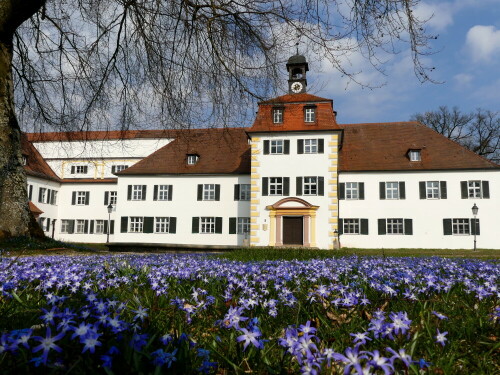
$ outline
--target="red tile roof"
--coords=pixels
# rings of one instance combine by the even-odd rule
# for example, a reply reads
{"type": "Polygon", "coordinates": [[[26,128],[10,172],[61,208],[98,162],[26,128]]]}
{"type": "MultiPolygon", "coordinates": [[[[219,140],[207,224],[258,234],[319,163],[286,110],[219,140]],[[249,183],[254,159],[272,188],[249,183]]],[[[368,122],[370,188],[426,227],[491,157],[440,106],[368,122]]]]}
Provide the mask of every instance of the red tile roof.
{"type": "Polygon", "coordinates": [[[159,130],[131,130],[109,131],[92,131],[70,132],[57,132],[35,133],[26,133],[27,138],[31,142],[67,141],[78,141],[101,140],[133,139],[140,138],[152,139],[159,138],[167,138],[176,137],[180,130],[164,129],[159,130]]]}
{"type": "Polygon", "coordinates": [[[179,134],[178,138],[132,166],[116,174],[120,176],[144,174],[250,174],[250,149],[245,128],[212,128],[210,129],[193,129],[179,134]],[[199,156],[198,162],[192,166],[187,164],[187,154],[195,154],[199,156]]]}
{"type": "Polygon", "coordinates": [[[36,216],[37,215],[39,215],[43,213],[43,211],[38,208],[32,201],[29,201],[29,208],[32,213],[36,216]]]}
{"type": "Polygon", "coordinates": [[[339,168],[340,172],[365,171],[451,170],[470,169],[491,169],[500,168],[500,166],[489,161],[445,137],[424,125],[417,122],[398,122],[394,123],[342,124],[339,126],[344,130],[343,143],[339,159],[339,168]],[[421,161],[411,162],[407,155],[409,149],[421,149],[421,161]]]}
{"type": "Polygon", "coordinates": [[[102,179],[84,178],[66,178],[61,180],[62,183],[117,183],[117,178],[106,178],[102,179]]]}
{"type": "Polygon", "coordinates": [[[46,162],[41,155],[31,143],[30,143],[24,134],[21,138],[22,153],[26,158],[26,164],[24,167],[26,174],[36,177],[47,179],[55,181],[60,181],[59,177],[55,173],[46,162]]]}

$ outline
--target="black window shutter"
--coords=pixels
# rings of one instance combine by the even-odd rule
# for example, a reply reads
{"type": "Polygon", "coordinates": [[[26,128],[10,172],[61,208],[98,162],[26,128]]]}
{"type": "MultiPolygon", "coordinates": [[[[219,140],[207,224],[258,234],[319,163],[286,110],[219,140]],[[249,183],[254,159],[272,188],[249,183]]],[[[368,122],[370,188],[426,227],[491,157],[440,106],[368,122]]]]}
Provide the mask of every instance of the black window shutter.
{"type": "Polygon", "coordinates": [[[269,140],[264,140],[264,155],[270,154],[269,153],[269,140]]]}
{"type": "Polygon", "coordinates": [[[88,172],[88,166],[84,166],[84,173],[87,174],[88,172]]]}
{"type": "Polygon", "coordinates": [[[440,181],[440,198],[443,199],[447,199],[447,182],[445,181],[440,181]]]}
{"type": "Polygon", "coordinates": [[[75,166],[71,166],[71,174],[75,174],[75,166]]]}
{"type": "Polygon", "coordinates": [[[234,217],[230,217],[229,220],[229,234],[236,234],[236,220],[238,220],[234,217]]]}
{"type": "Polygon", "coordinates": [[[419,184],[419,193],[420,199],[426,199],[426,182],[424,181],[420,181],[419,184]]]}
{"type": "Polygon", "coordinates": [[[412,219],[404,219],[404,229],[405,235],[413,235],[413,232],[412,219]]]}
{"type": "Polygon", "coordinates": [[[114,174],[116,171],[116,167],[114,164],[111,169],[112,174],[114,174]]]}
{"type": "Polygon", "coordinates": [[[304,152],[304,140],[302,139],[298,139],[297,142],[297,153],[299,154],[303,154],[304,152]]]}
{"type": "Polygon", "coordinates": [[[28,196],[29,200],[32,201],[33,185],[29,185],[29,189],[28,196]]]}
{"type": "Polygon", "coordinates": [[[359,190],[359,194],[358,196],[360,200],[364,200],[365,199],[365,195],[364,182],[359,182],[358,184],[359,190]]]}
{"type": "Polygon", "coordinates": [[[234,187],[234,200],[237,201],[239,200],[240,192],[240,184],[235,184],[234,187]]]}
{"type": "Polygon", "coordinates": [[[128,217],[121,217],[121,233],[126,233],[128,230],[128,217]]]}
{"type": "Polygon", "coordinates": [[[75,205],[76,203],[76,192],[72,192],[72,205],[75,205]]]}
{"type": "Polygon", "coordinates": [[[94,220],[91,220],[90,223],[89,233],[92,234],[94,233],[94,220]]]}
{"type": "Polygon", "coordinates": [[[296,194],[297,196],[301,196],[302,194],[302,177],[296,177],[296,194]]]}
{"type": "Polygon", "coordinates": [[[127,194],[127,200],[131,200],[132,194],[132,185],[128,185],[127,194]]]}
{"type": "Polygon", "coordinates": [[[158,200],[158,185],[154,185],[153,200],[156,201],[158,200]]]}
{"type": "Polygon", "coordinates": [[[322,176],[318,176],[318,195],[320,196],[324,196],[324,177],[322,176]]]}
{"type": "Polygon", "coordinates": [[[290,179],[289,177],[284,177],[283,180],[283,194],[284,196],[288,196],[290,195],[289,191],[290,179]]]}
{"type": "Polygon", "coordinates": [[[216,217],[215,228],[215,233],[221,234],[222,232],[222,217],[216,217]]]}
{"type": "Polygon", "coordinates": [[[399,199],[404,199],[406,198],[405,189],[405,182],[399,182],[399,199]]]}
{"type": "Polygon", "coordinates": [[[470,218],[470,231],[471,235],[477,234],[475,235],[480,235],[480,223],[479,219],[475,218],[477,219],[472,218],[471,220],[470,218]],[[477,229],[477,233],[476,231],[477,229]]]}
{"type": "Polygon", "coordinates": [[[39,191],[38,198],[38,202],[42,203],[41,202],[42,194],[41,195],[42,191],[42,189],[40,186],[39,191]]]}
{"type": "Polygon", "coordinates": [[[154,217],[144,217],[144,220],[143,233],[153,233],[154,231],[154,217]]]}
{"type": "Polygon", "coordinates": [[[104,205],[106,205],[107,207],[109,200],[109,193],[107,190],[104,195],[104,205]]]}
{"type": "Polygon", "coordinates": [[[338,230],[338,234],[341,235],[343,234],[343,219],[339,219],[338,230]]]}
{"type": "Polygon", "coordinates": [[[175,234],[176,232],[176,226],[177,222],[176,217],[170,217],[169,220],[169,233],[175,234]]]}
{"type": "Polygon", "coordinates": [[[107,234],[108,232],[108,222],[106,219],[104,222],[104,234],[107,234]]]}
{"type": "Polygon", "coordinates": [[[145,201],[146,199],[146,195],[147,187],[146,185],[142,185],[142,200],[145,201]]]}
{"type": "Polygon", "coordinates": [[[91,193],[87,191],[85,194],[85,205],[89,205],[89,193],[91,193]]]}
{"type": "Polygon", "coordinates": [[[268,177],[263,177],[262,180],[262,195],[264,196],[268,196],[268,177]]]}
{"type": "Polygon", "coordinates": [[[343,200],[345,199],[345,183],[340,183],[339,186],[339,190],[338,195],[339,195],[338,199],[343,200]]]}
{"type": "Polygon", "coordinates": [[[489,185],[489,181],[482,181],[482,198],[485,199],[489,199],[490,197],[489,185]]]}
{"type": "Polygon", "coordinates": [[[378,234],[381,235],[385,235],[386,233],[386,219],[378,219],[378,234]]]}
{"type": "Polygon", "coordinates": [[[88,233],[89,231],[89,220],[84,220],[84,233],[88,233]]]}
{"type": "Polygon", "coordinates": [[[192,220],[192,233],[199,233],[199,217],[193,217],[192,220]]]}
{"type": "Polygon", "coordinates": [[[385,182],[381,182],[379,183],[379,187],[380,193],[379,191],[380,197],[381,201],[382,200],[386,199],[385,182]]]}
{"type": "Polygon", "coordinates": [[[361,234],[363,235],[367,235],[369,234],[368,227],[368,219],[360,219],[361,234]]]}
{"type": "Polygon", "coordinates": [[[467,199],[468,197],[468,185],[467,181],[462,181],[460,182],[461,188],[461,198],[463,199],[467,199]]]}
{"type": "Polygon", "coordinates": [[[443,219],[443,234],[446,235],[452,235],[452,219],[443,219]]]}
{"type": "Polygon", "coordinates": [[[168,185],[168,201],[172,201],[173,197],[173,185],[168,185]]]}
{"type": "Polygon", "coordinates": [[[47,231],[51,230],[50,229],[51,218],[50,220],[50,218],[47,218],[47,231]]]}
{"type": "Polygon", "coordinates": [[[290,141],[288,140],[284,140],[284,154],[289,154],[290,152],[290,141]]]}
{"type": "Polygon", "coordinates": [[[114,234],[114,230],[115,220],[110,220],[110,234],[114,234]]]}
{"type": "Polygon", "coordinates": [[[323,154],[324,152],[324,139],[318,139],[318,153],[323,154]]]}
{"type": "MultiPolygon", "coordinates": [[[[197,200],[200,201],[202,200],[203,196],[203,186],[202,184],[198,184],[197,193],[197,200]]],[[[192,232],[195,233],[199,233],[197,232],[192,232]]]]}
{"type": "Polygon", "coordinates": [[[215,187],[215,199],[216,201],[220,201],[220,184],[216,184],[215,187]]]}
{"type": "Polygon", "coordinates": [[[69,228],[68,233],[72,234],[74,233],[75,221],[76,220],[69,220],[69,228]]]}

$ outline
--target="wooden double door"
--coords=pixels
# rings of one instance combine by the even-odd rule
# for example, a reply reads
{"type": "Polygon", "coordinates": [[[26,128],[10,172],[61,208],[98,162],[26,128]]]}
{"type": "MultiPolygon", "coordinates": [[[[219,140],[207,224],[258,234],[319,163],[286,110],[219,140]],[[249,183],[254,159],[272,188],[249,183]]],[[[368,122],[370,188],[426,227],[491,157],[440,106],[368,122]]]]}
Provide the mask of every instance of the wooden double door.
{"type": "Polygon", "coordinates": [[[303,245],[304,237],[304,216],[283,216],[282,221],[283,219],[283,245],[303,245]]]}

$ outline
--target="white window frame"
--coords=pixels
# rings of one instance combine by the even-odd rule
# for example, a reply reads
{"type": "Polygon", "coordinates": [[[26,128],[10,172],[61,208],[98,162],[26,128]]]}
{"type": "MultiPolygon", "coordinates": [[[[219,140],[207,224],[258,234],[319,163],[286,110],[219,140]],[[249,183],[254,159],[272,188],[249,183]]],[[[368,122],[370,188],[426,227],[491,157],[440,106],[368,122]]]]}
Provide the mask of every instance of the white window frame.
{"type": "Polygon", "coordinates": [[[283,177],[270,177],[269,180],[269,195],[272,196],[282,196],[283,194],[283,177]]]}
{"type": "Polygon", "coordinates": [[[360,224],[360,219],[349,218],[345,218],[344,220],[343,218],[343,234],[360,234],[361,227],[360,224]]]}
{"type": "Polygon", "coordinates": [[[472,180],[468,181],[468,198],[477,198],[481,199],[482,197],[482,185],[481,180],[472,180]]]}
{"type": "Polygon", "coordinates": [[[136,201],[142,200],[143,189],[143,185],[132,185],[132,193],[131,200],[136,201]]]}
{"type": "Polygon", "coordinates": [[[249,201],[251,197],[251,184],[240,184],[239,193],[239,200],[244,201],[249,201]]]}
{"type": "Polygon", "coordinates": [[[468,218],[454,218],[456,219],[452,219],[452,234],[455,235],[469,235],[471,234],[470,221],[468,218]]]}
{"type": "Polygon", "coordinates": [[[39,201],[41,202],[39,203],[47,203],[47,198],[48,194],[47,193],[48,189],[46,188],[41,187],[39,193],[40,197],[39,201]]]}
{"type": "Polygon", "coordinates": [[[357,182],[346,182],[345,185],[345,199],[348,200],[358,200],[359,198],[359,183],[357,182]]]}
{"type": "Polygon", "coordinates": [[[199,228],[199,233],[204,234],[211,234],[215,233],[216,218],[214,217],[200,217],[199,228]]]}
{"type": "Polygon", "coordinates": [[[84,234],[85,232],[85,220],[81,219],[77,219],[75,222],[75,233],[78,234],[84,234]]]}
{"type": "Polygon", "coordinates": [[[195,154],[188,154],[187,157],[187,164],[190,165],[195,165],[197,163],[199,156],[195,154]]]}
{"type": "Polygon", "coordinates": [[[306,107],[305,110],[305,122],[310,123],[314,123],[315,121],[316,108],[312,107],[306,107]]]}
{"type": "Polygon", "coordinates": [[[117,203],[117,191],[109,191],[109,204],[110,204],[115,207],[117,203]]]}
{"type": "Polygon", "coordinates": [[[73,174],[87,174],[88,172],[88,166],[86,165],[76,165],[74,171],[76,172],[73,174]]]}
{"type": "Polygon", "coordinates": [[[216,184],[203,184],[203,201],[215,201],[216,199],[216,184]]]}
{"type": "Polygon", "coordinates": [[[50,203],[52,205],[57,205],[57,197],[58,191],[54,190],[52,190],[51,198],[50,203]]]}
{"type": "Polygon", "coordinates": [[[280,139],[276,139],[278,140],[270,140],[270,154],[274,155],[283,154],[284,154],[284,140],[280,139]]]}
{"type": "Polygon", "coordinates": [[[170,194],[170,190],[169,185],[158,185],[158,200],[161,201],[165,201],[169,200],[170,194]]]}
{"type": "Polygon", "coordinates": [[[105,220],[95,220],[95,234],[104,234],[104,225],[105,220]]]}
{"type": "Polygon", "coordinates": [[[128,168],[128,165],[116,165],[112,166],[114,167],[114,173],[120,172],[128,168]]]}
{"type": "Polygon", "coordinates": [[[155,233],[169,233],[170,229],[170,218],[168,217],[155,217],[155,233]]]}
{"type": "Polygon", "coordinates": [[[132,233],[141,233],[143,232],[144,218],[142,217],[130,217],[129,224],[129,232],[132,233]]]}
{"type": "Polygon", "coordinates": [[[61,222],[61,226],[60,233],[69,233],[70,225],[71,225],[71,221],[67,219],[62,219],[61,222]]]}
{"type": "Polygon", "coordinates": [[[386,182],[385,185],[385,193],[386,199],[395,199],[395,200],[399,199],[400,195],[399,188],[399,182],[386,182]]]}
{"type": "Polygon", "coordinates": [[[273,123],[276,124],[282,124],[283,122],[284,113],[284,109],[282,108],[274,108],[273,111],[273,123]]]}
{"type": "Polygon", "coordinates": [[[318,139],[304,139],[304,153],[307,154],[317,154],[318,152],[318,139]]]}
{"type": "Polygon", "coordinates": [[[303,195],[315,196],[318,195],[318,177],[314,176],[305,176],[303,179],[303,195]]]}
{"type": "Polygon", "coordinates": [[[77,191],[76,194],[75,205],[80,205],[78,206],[86,205],[86,198],[87,192],[85,191],[77,191]]]}
{"type": "Polygon", "coordinates": [[[419,150],[410,150],[409,153],[409,157],[410,161],[421,161],[421,151],[419,150]]]}
{"type": "Polygon", "coordinates": [[[389,218],[391,219],[386,219],[386,234],[393,235],[404,235],[405,231],[404,230],[404,219],[400,218],[389,218]]]}
{"type": "Polygon", "coordinates": [[[237,234],[241,234],[250,233],[250,217],[238,217],[237,220],[237,234]]]}
{"type": "Polygon", "coordinates": [[[440,182],[438,181],[426,181],[426,199],[439,199],[440,197],[440,182]]]}

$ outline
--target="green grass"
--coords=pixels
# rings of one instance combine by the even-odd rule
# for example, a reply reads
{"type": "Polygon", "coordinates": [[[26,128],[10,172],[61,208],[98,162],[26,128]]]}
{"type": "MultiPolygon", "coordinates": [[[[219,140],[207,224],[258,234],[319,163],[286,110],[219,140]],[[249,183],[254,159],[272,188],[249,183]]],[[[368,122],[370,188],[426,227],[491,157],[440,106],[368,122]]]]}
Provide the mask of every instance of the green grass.
{"type": "Polygon", "coordinates": [[[49,254],[60,255],[65,253],[69,254],[78,253],[76,254],[94,253],[97,251],[106,251],[107,247],[103,244],[72,243],[59,241],[47,237],[44,239],[36,239],[25,237],[15,237],[4,240],[0,242],[0,254],[11,256],[45,255],[49,254]]]}

